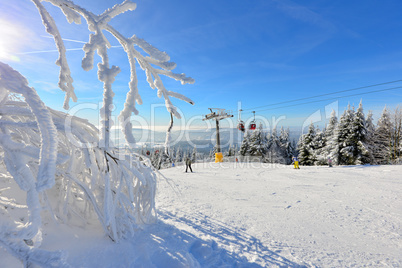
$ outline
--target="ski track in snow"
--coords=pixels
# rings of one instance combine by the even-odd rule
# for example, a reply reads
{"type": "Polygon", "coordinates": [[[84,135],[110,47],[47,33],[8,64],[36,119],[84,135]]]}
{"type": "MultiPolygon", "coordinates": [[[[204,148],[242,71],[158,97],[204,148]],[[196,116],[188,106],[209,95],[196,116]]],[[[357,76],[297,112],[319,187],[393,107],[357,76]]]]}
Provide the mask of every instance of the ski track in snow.
{"type": "MultiPolygon", "coordinates": [[[[137,231],[134,237],[114,243],[104,235],[100,226],[92,224],[85,227],[56,224],[44,212],[43,249],[68,251],[69,256],[67,260],[72,267],[371,267],[402,267],[402,203],[401,199],[402,185],[401,180],[402,166],[301,167],[300,171],[287,166],[252,163],[198,163],[193,165],[194,173],[184,173],[183,166],[160,171],[169,179],[161,179],[158,184],[157,205],[159,216],[157,223],[137,231]]],[[[26,218],[25,195],[10,177],[3,175],[0,179],[0,222],[12,224],[15,219],[23,223],[26,218]]],[[[22,267],[22,263],[0,248],[0,267],[22,267]]]]}

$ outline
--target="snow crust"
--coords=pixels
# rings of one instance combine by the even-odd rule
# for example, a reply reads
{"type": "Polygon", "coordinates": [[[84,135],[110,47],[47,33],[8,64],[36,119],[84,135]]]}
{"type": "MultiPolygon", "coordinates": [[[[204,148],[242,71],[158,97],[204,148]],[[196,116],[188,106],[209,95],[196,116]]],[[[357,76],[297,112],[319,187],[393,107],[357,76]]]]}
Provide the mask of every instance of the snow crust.
{"type": "MultiPolygon", "coordinates": [[[[41,246],[42,250],[57,249],[69,253],[66,262],[73,267],[400,267],[402,263],[401,248],[402,202],[400,194],[402,189],[400,177],[402,166],[369,166],[303,167],[298,171],[289,166],[264,164],[226,163],[197,163],[193,165],[194,173],[184,173],[184,166],[162,170],[167,179],[161,179],[158,184],[157,205],[159,221],[134,234],[133,238],[124,239],[116,244],[102,234],[102,227],[92,225],[85,228],[57,224],[45,217],[47,228],[43,233],[44,239],[41,246]]],[[[23,208],[16,208],[23,203],[23,198],[16,191],[12,181],[2,175],[0,182],[1,199],[0,218],[3,223],[11,216],[23,208]],[[4,201],[15,206],[4,210],[4,201]],[[8,197],[11,192],[14,199],[8,197]]],[[[5,251],[0,251],[0,258],[7,267],[18,267],[18,262],[5,251]]]]}

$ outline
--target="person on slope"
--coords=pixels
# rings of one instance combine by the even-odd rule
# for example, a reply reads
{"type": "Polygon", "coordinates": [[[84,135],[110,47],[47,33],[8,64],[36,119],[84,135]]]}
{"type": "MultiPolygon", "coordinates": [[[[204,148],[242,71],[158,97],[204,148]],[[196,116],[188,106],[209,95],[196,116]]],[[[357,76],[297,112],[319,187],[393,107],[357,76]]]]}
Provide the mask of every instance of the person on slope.
{"type": "Polygon", "coordinates": [[[188,170],[188,167],[192,173],[193,172],[191,166],[192,162],[190,158],[191,157],[187,157],[185,161],[186,165],[186,171],[185,172],[189,171],[188,170]]]}
{"type": "Polygon", "coordinates": [[[329,156],[328,158],[328,163],[329,167],[332,167],[332,160],[329,156]]]}
{"type": "Polygon", "coordinates": [[[293,156],[292,159],[294,166],[295,169],[300,169],[299,166],[298,158],[295,156],[293,156]]]}

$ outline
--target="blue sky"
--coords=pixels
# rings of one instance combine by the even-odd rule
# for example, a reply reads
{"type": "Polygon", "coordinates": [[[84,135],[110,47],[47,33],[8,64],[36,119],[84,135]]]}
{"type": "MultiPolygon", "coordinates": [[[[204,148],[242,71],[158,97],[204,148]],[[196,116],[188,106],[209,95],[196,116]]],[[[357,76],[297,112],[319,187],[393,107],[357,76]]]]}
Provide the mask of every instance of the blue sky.
{"type": "MultiPolygon", "coordinates": [[[[385,104],[393,108],[402,101],[402,89],[345,98],[338,97],[379,89],[401,86],[399,83],[319,98],[311,100],[334,98],[326,101],[272,110],[269,104],[402,79],[402,2],[398,0],[340,1],[303,1],[277,0],[229,1],[139,0],[135,11],[125,13],[112,20],[111,25],[126,36],[136,35],[170,55],[172,61],[178,63],[175,72],[185,74],[195,79],[195,84],[182,86],[179,82],[169,79],[164,80],[167,89],[182,93],[195,101],[193,106],[179,100],[173,100],[187,119],[177,123],[205,126],[198,116],[208,113],[207,108],[214,107],[232,110],[236,121],[239,102],[245,111],[241,117],[245,120],[250,120],[252,110],[256,110],[257,119],[271,125],[281,117],[279,125],[302,127],[306,121],[324,122],[331,108],[338,108],[341,113],[349,103],[357,106],[361,99],[366,112],[373,109],[377,119],[385,104]]],[[[58,56],[52,39],[48,38],[33,2],[26,0],[12,1],[0,0],[0,59],[19,71],[26,77],[48,106],[61,110],[64,97],[63,92],[57,88],[58,68],[54,63],[58,56]]],[[[86,72],[81,69],[81,60],[84,54],[81,49],[89,34],[86,25],[68,24],[60,10],[45,3],[57,24],[68,49],[68,57],[79,102],[69,104],[78,111],[76,115],[87,118],[95,124],[97,120],[97,112],[92,109],[102,101],[102,84],[97,81],[96,69],[86,72]]],[[[138,107],[142,122],[152,123],[165,128],[170,118],[165,109],[157,106],[164,103],[148,85],[143,72],[138,67],[139,88],[144,104],[138,107]],[[150,120],[153,108],[156,115],[154,122],[150,120]]],[[[117,112],[122,108],[128,88],[129,70],[127,59],[121,48],[111,48],[111,64],[119,66],[122,70],[114,84],[116,108],[117,112]]],[[[121,1],[89,0],[74,0],[75,3],[97,14],[121,1]]],[[[118,46],[117,42],[110,37],[112,45],[118,46]]]]}

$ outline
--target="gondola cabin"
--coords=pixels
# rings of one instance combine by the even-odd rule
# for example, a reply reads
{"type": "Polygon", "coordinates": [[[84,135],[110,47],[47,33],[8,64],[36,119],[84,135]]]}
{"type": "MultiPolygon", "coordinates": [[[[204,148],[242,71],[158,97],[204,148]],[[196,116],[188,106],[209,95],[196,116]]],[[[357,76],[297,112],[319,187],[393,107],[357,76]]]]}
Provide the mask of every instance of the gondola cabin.
{"type": "Polygon", "coordinates": [[[238,129],[243,132],[245,131],[245,127],[243,122],[240,122],[238,125],[238,129]]]}

